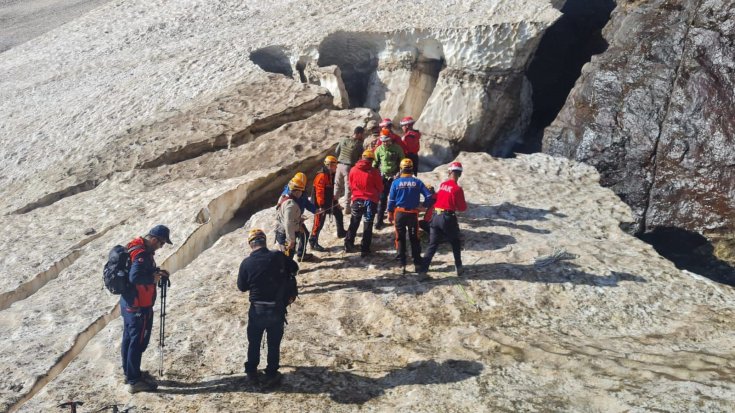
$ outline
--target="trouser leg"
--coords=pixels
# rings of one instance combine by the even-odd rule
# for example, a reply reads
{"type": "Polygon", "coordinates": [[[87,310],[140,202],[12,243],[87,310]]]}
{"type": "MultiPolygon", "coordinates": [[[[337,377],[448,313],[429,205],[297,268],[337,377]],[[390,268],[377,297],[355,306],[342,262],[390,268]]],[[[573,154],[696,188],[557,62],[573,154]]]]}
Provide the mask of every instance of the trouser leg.
{"type": "Polygon", "coordinates": [[[260,321],[254,305],[250,305],[247,330],[248,345],[247,358],[245,365],[245,373],[256,373],[260,358],[260,348],[265,328],[260,321]]]}
{"type": "Polygon", "coordinates": [[[277,372],[280,366],[280,346],[284,333],[284,316],[274,309],[268,319],[269,319],[266,329],[267,337],[267,346],[268,348],[266,374],[273,374],[277,372]]]}
{"type": "Polygon", "coordinates": [[[423,263],[421,257],[421,252],[420,241],[418,235],[418,214],[406,214],[408,215],[406,224],[407,226],[408,237],[411,245],[411,250],[413,262],[415,266],[421,266],[423,263]]]}
{"type": "Polygon", "coordinates": [[[313,242],[319,241],[318,240],[319,235],[324,225],[326,213],[315,214],[314,217],[313,227],[312,229],[310,239],[313,242]]]}
{"type": "Polygon", "coordinates": [[[384,216],[387,208],[387,201],[389,194],[391,185],[393,181],[393,178],[389,178],[383,177],[383,191],[381,194],[378,212],[377,211],[376,223],[380,223],[382,224],[384,220],[384,216]]]}
{"type": "Polygon", "coordinates": [[[428,270],[432,260],[441,241],[443,237],[443,232],[442,228],[443,222],[443,216],[438,214],[433,216],[430,228],[430,235],[429,244],[425,255],[423,260],[424,262],[424,268],[428,270]]]}
{"type": "Polygon", "coordinates": [[[335,202],[331,212],[335,220],[337,229],[337,236],[341,238],[345,235],[344,220],[343,212],[336,206],[339,205],[335,202]]]}
{"type": "Polygon", "coordinates": [[[306,244],[308,231],[305,225],[302,223],[300,227],[300,231],[296,233],[296,250],[298,256],[303,256],[306,251],[306,244]]]}
{"type": "Polygon", "coordinates": [[[365,210],[364,207],[364,201],[360,201],[358,200],[352,204],[352,213],[350,218],[350,222],[345,239],[345,245],[353,246],[356,238],[356,233],[359,228],[365,210]]]}
{"type": "Polygon", "coordinates": [[[408,215],[411,215],[403,212],[396,212],[394,217],[395,241],[395,245],[398,253],[398,257],[400,261],[401,266],[406,266],[406,236],[407,228],[406,223],[408,215]]]}
{"type": "Polygon", "coordinates": [[[363,234],[361,244],[361,252],[370,252],[370,249],[372,238],[373,223],[375,218],[375,213],[376,207],[375,203],[369,201],[365,201],[365,210],[363,218],[364,223],[363,228],[363,234]]]}
{"type": "Polygon", "coordinates": [[[445,233],[448,240],[452,248],[456,268],[462,268],[461,252],[460,229],[459,231],[458,221],[456,216],[451,216],[446,220],[445,227],[445,233]]]}
{"type": "Polygon", "coordinates": [[[152,309],[150,308],[133,310],[132,308],[125,306],[121,310],[123,317],[126,333],[127,339],[124,341],[127,346],[127,351],[123,351],[126,357],[124,370],[126,374],[126,381],[131,384],[135,383],[140,379],[141,375],[140,367],[143,353],[147,347],[150,337],[152,326],[152,309]]]}

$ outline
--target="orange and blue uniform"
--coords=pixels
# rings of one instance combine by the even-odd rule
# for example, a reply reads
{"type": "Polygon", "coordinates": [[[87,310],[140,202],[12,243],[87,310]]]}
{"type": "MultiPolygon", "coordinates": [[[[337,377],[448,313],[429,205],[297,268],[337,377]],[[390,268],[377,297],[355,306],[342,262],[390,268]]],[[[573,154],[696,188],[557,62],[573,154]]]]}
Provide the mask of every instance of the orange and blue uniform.
{"type": "Polygon", "coordinates": [[[318,244],[318,238],[328,214],[332,214],[335,218],[337,225],[337,234],[338,238],[343,238],[346,232],[344,227],[342,210],[338,207],[338,203],[334,196],[334,183],[335,175],[331,173],[327,167],[323,167],[323,170],[317,174],[313,181],[313,200],[318,208],[324,211],[314,216],[314,222],[310,238],[310,242],[314,248],[314,244],[318,244]]]}

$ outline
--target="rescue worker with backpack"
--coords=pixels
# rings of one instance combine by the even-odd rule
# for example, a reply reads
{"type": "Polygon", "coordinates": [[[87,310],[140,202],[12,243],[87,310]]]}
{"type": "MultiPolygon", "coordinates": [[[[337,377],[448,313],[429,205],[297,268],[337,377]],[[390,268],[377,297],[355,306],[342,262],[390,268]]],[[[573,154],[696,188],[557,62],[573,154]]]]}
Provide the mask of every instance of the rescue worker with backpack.
{"type": "MultiPolygon", "coordinates": [[[[302,226],[303,226],[301,218],[302,210],[297,200],[302,198],[306,183],[298,174],[287,183],[287,195],[282,195],[277,204],[275,236],[277,244],[282,252],[294,260],[296,259],[296,248],[297,238],[302,237],[306,238],[302,226]]],[[[303,240],[300,245],[305,245],[303,240]]],[[[298,253],[303,255],[303,252],[298,253]]]]}
{"type": "Polygon", "coordinates": [[[252,229],[248,235],[248,242],[252,253],[241,262],[237,280],[237,288],[243,292],[249,291],[249,303],[247,333],[248,343],[247,360],[245,364],[245,372],[251,383],[270,387],[279,383],[282,377],[278,370],[280,366],[280,345],[283,337],[287,306],[293,302],[298,294],[295,277],[298,271],[298,265],[279,251],[271,251],[267,249],[266,234],[260,229],[252,229]],[[263,377],[259,376],[257,369],[260,361],[260,349],[264,333],[267,334],[267,365],[263,377]]]}
{"type": "Polygon", "coordinates": [[[382,135],[381,138],[382,143],[375,152],[375,159],[373,166],[379,169],[383,183],[383,191],[381,195],[375,227],[376,231],[382,229],[384,225],[384,217],[387,206],[388,193],[389,193],[392,183],[400,168],[400,163],[404,156],[403,151],[399,145],[393,143],[389,135],[382,135]]]}
{"type": "Polygon", "coordinates": [[[463,172],[463,165],[459,162],[452,162],[448,169],[448,180],[442,182],[436,194],[435,211],[432,219],[429,245],[424,260],[424,272],[428,272],[433,257],[442,239],[446,238],[452,248],[457,276],[461,276],[463,272],[461,253],[460,231],[458,223],[457,212],[464,212],[467,208],[463,190],[457,183],[463,172]]]}
{"type": "Polygon", "coordinates": [[[107,286],[109,268],[115,271],[112,267],[117,267],[118,274],[127,274],[128,286],[121,291],[120,308],[124,324],[121,348],[122,365],[128,392],[132,394],[140,392],[149,392],[157,390],[157,382],[150,374],[140,370],[142,356],[149,343],[153,321],[153,308],[156,298],[156,287],[162,279],[168,282],[168,272],[157,267],[154,258],[155,252],[166,244],[171,244],[169,229],[163,225],[156,225],[144,236],[136,238],[129,242],[125,249],[116,247],[111,251],[108,263],[105,267],[105,281],[107,286]],[[114,257],[116,251],[121,253],[114,257]]]}
{"type": "Polygon", "coordinates": [[[313,195],[317,208],[317,213],[314,217],[314,222],[313,227],[309,241],[312,250],[322,252],[326,250],[318,242],[319,235],[329,214],[336,219],[337,233],[337,238],[344,238],[346,234],[343,221],[342,208],[334,197],[334,182],[337,165],[337,158],[330,155],[325,158],[323,168],[316,176],[313,181],[313,195]]]}
{"type": "Polygon", "coordinates": [[[372,151],[366,149],[362,155],[362,159],[351,169],[349,179],[352,195],[352,207],[353,211],[345,239],[345,252],[353,252],[356,233],[362,219],[364,223],[361,244],[361,256],[364,257],[370,254],[373,224],[378,202],[383,191],[383,180],[377,169],[372,166],[374,155],[372,151]]]}
{"type": "Polygon", "coordinates": [[[419,158],[418,153],[420,149],[420,141],[421,135],[420,131],[413,129],[413,125],[415,122],[413,118],[409,116],[402,118],[400,124],[404,133],[404,134],[401,138],[406,158],[412,159],[413,165],[413,174],[417,176],[419,165],[419,158]]]}
{"type": "MultiPolygon", "coordinates": [[[[296,254],[299,260],[307,260],[314,256],[306,253],[306,241],[309,231],[304,223],[304,220],[300,218],[299,230],[297,234],[296,244],[295,248],[296,254]]],[[[317,215],[317,208],[303,190],[300,196],[294,200],[299,207],[301,215],[306,209],[313,214],[317,215]]],[[[306,188],[307,182],[307,176],[302,172],[297,172],[291,180],[301,187],[306,188]]],[[[277,203],[279,205],[289,197],[290,190],[289,187],[290,183],[285,185],[277,203]]]]}
{"type": "Polygon", "coordinates": [[[411,159],[405,158],[400,163],[401,174],[399,178],[395,179],[391,185],[388,203],[388,216],[391,223],[395,222],[395,243],[401,265],[405,274],[406,259],[406,238],[407,232],[410,241],[412,257],[416,273],[420,273],[423,268],[420,243],[418,236],[418,220],[420,197],[423,196],[424,200],[423,206],[428,208],[431,194],[422,181],[413,176],[413,163],[411,159]]]}
{"type": "Polygon", "coordinates": [[[434,213],[435,204],[436,198],[436,193],[432,185],[425,185],[431,194],[430,199],[430,206],[425,210],[423,215],[419,222],[419,227],[426,235],[427,240],[430,236],[430,225],[432,217],[434,213]]]}

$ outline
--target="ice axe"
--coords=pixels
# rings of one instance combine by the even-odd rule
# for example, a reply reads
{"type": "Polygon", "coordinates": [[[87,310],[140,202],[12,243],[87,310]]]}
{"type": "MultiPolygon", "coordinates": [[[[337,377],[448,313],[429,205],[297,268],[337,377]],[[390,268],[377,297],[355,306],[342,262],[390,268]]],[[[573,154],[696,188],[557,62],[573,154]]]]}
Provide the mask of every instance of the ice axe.
{"type": "Polygon", "coordinates": [[[160,279],[158,285],[161,289],[161,306],[160,313],[159,336],[159,353],[160,357],[159,362],[159,376],[163,377],[163,362],[164,358],[165,336],[165,328],[166,306],[167,289],[170,285],[170,280],[168,274],[165,270],[161,270],[167,274],[160,279]]]}

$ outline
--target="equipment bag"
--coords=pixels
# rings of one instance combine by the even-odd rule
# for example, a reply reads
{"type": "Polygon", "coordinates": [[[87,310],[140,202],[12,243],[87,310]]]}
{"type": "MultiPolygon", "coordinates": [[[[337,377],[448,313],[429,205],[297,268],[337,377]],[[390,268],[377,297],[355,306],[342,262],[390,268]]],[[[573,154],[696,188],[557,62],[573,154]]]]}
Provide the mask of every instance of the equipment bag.
{"type": "Polygon", "coordinates": [[[113,294],[118,295],[123,294],[131,289],[128,275],[131,266],[130,253],[134,250],[143,248],[137,247],[130,251],[120,245],[115,245],[110,251],[108,255],[108,260],[103,269],[103,281],[106,288],[113,294]]]}

